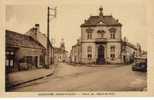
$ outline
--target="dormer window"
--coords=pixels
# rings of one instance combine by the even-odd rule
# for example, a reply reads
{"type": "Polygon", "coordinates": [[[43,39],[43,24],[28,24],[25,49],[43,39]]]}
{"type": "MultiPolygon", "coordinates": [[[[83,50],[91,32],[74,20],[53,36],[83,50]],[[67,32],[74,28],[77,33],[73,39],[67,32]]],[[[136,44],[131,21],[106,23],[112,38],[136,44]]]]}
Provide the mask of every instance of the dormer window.
{"type": "Polygon", "coordinates": [[[99,23],[100,24],[104,24],[101,20],[99,23]]]}
{"type": "Polygon", "coordinates": [[[100,23],[101,24],[103,24],[102,20],[100,23]]]}
{"type": "Polygon", "coordinates": [[[98,23],[98,25],[105,25],[103,21],[101,19],[98,23]]]}

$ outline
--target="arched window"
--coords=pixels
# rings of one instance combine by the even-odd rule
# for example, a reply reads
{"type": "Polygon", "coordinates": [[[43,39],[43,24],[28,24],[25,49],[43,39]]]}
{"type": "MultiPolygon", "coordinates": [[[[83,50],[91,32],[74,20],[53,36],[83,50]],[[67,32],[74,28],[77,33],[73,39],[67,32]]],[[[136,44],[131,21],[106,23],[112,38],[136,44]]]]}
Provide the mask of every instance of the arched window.
{"type": "Polygon", "coordinates": [[[103,38],[104,36],[105,31],[103,30],[98,30],[97,32],[100,37],[103,38]]]}
{"type": "Polygon", "coordinates": [[[105,31],[103,30],[98,30],[97,32],[99,37],[101,38],[105,37],[104,36],[105,31]]]}
{"type": "Polygon", "coordinates": [[[105,33],[105,31],[103,30],[98,30],[97,33],[105,33]]]}

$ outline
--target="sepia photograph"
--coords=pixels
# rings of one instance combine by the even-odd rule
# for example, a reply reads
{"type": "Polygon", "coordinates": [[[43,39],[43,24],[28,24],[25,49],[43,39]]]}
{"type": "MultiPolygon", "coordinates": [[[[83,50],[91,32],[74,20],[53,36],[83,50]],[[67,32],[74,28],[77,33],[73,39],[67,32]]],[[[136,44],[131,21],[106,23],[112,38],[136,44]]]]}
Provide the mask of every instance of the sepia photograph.
{"type": "Polygon", "coordinates": [[[5,5],[5,78],[5,92],[84,92],[82,91],[91,92],[96,92],[111,91],[111,93],[115,91],[124,92],[148,92],[148,87],[147,77],[148,72],[147,43],[147,35],[146,24],[147,26],[145,0],[81,0],[83,1],[75,0],[52,0],[46,5],[31,5],[9,4],[5,5]]]}

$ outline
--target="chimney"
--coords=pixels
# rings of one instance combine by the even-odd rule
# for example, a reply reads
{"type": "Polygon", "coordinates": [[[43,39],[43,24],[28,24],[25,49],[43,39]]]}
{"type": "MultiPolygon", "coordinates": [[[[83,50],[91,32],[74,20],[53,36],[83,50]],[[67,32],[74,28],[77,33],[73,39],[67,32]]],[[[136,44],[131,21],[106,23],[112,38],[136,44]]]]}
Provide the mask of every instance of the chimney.
{"type": "Polygon", "coordinates": [[[40,28],[39,24],[35,24],[36,31],[37,33],[40,32],[40,28]]]}
{"type": "Polygon", "coordinates": [[[39,24],[35,24],[34,28],[33,26],[32,38],[36,40],[37,40],[38,32],[40,32],[39,27],[40,29],[39,24]]]}

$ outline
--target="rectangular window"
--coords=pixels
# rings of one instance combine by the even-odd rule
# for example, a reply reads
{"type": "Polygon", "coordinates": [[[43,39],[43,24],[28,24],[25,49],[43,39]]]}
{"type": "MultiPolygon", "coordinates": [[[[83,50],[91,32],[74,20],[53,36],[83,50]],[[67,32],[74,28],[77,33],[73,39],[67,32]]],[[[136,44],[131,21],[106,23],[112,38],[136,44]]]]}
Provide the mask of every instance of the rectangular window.
{"type": "Polygon", "coordinates": [[[87,39],[92,39],[92,33],[87,33],[87,39]]]}
{"type": "Polygon", "coordinates": [[[110,49],[111,52],[115,52],[115,46],[111,46],[110,49]]]}
{"type": "Polygon", "coordinates": [[[9,61],[10,60],[6,59],[6,66],[9,66],[9,61]]]}
{"type": "Polygon", "coordinates": [[[92,51],[92,47],[90,46],[88,46],[87,51],[89,53],[93,52],[92,51]]]}
{"type": "Polygon", "coordinates": [[[115,33],[113,33],[113,39],[115,39],[115,33]]]}
{"type": "Polygon", "coordinates": [[[8,67],[14,67],[14,51],[6,51],[6,58],[5,65],[8,67]]]}
{"type": "Polygon", "coordinates": [[[13,60],[10,60],[10,67],[13,67],[14,63],[13,60]]]}
{"type": "Polygon", "coordinates": [[[111,39],[115,39],[115,33],[111,33],[111,39]]]}

